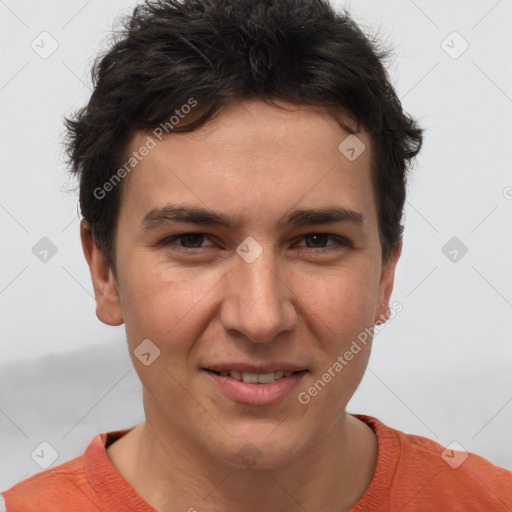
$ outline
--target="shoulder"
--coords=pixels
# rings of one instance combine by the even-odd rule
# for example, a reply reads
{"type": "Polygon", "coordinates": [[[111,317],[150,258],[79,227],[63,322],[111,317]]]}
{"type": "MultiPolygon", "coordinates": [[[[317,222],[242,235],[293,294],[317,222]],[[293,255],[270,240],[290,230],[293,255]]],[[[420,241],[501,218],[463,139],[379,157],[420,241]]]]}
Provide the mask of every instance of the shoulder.
{"type": "Polygon", "coordinates": [[[379,455],[376,472],[387,473],[389,488],[389,503],[403,508],[403,512],[419,510],[432,510],[433,505],[450,506],[452,510],[504,510],[508,511],[512,509],[512,472],[497,466],[476,454],[467,452],[459,445],[445,447],[430,439],[420,436],[408,434],[388,427],[372,417],[357,415],[359,419],[370,425],[376,433],[379,445],[379,455]]]}
{"type": "Polygon", "coordinates": [[[110,433],[98,434],[91,440],[85,452],[80,456],[57,466],[34,475],[19,483],[3,493],[6,508],[8,512],[68,512],[79,508],[83,512],[97,512],[98,508],[95,504],[96,493],[91,481],[92,472],[95,478],[102,478],[105,474],[104,467],[106,463],[105,445],[110,436],[117,437],[123,435],[125,431],[119,431],[110,433]]]}
{"type": "Polygon", "coordinates": [[[412,482],[415,486],[417,500],[426,502],[434,499],[444,504],[452,502],[457,505],[467,507],[460,510],[475,510],[475,506],[482,510],[510,510],[512,506],[512,472],[497,466],[480,456],[466,451],[460,446],[449,445],[445,447],[432,440],[419,436],[400,433],[402,452],[401,463],[398,469],[397,478],[405,482],[412,482]],[[411,473],[417,476],[411,478],[411,473]]]}
{"type": "Polygon", "coordinates": [[[52,504],[54,512],[68,511],[71,504],[81,505],[87,499],[86,494],[81,494],[80,489],[85,488],[84,483],[85,477],[83,469],[83,456],[81,456],[28,478],[3,493],[6,507],[8,512],[40,512],[42,503],[52,504]]]}

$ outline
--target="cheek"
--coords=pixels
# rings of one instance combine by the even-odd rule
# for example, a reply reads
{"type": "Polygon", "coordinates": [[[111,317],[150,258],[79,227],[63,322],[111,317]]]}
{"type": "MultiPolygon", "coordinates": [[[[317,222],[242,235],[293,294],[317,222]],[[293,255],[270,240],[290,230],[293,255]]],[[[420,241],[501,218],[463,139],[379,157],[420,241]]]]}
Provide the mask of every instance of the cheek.
{"type": "Polygon", "coordinates": [[[351,340],[367,327],[373,325],[377,288],[375,278],[367,268],[360,265],[353,265],[320,274],[301,274],[295,281],[294,289],[304,306],[305,314],[311,318],[317,318],[316,324],[328,335],[319,335],[319,339],[330,339],[335,350],[342,350],[345,344],[350,344],[351,340]]]}
{"type": "Polygon", "coordinates": [[[121,305],[130,344],[131,347],[147,337],[156,343],[162,353],[174,352],[186,349],[204,327],[205,317],[204,310],[208,302],[208,294],[223,277],[219,271],[201,275],[192,269],[164,267],[156,265],[144,265],[136,261],[126,262],[126,268],[136,268],[137,272],[125,275],[121,295],[121,305]]]}
{"type": "Polygon", "coordinates": [[[192,278],[184,272],[144,270],[142,265],[131,262],[138,271],[125,279],[121,299],[129,349],[134,367],[147,393],[147,399],[153,400],[161,394],[163,390],[175,390],[171,393],[165,393],[168,405],[183,409],[188,396],[180,383],[187,381],[187,360],[196,340],[201,336],[205,319],[203,302],[207,302],[206,293],[215,283],[213,277],[192,278]],[[157,357],[146,366],[144,360],[138,358],[137,353],[141,354],[148,351],[139,349],[143,341],[149,339],[156,347],[157,357]]]}

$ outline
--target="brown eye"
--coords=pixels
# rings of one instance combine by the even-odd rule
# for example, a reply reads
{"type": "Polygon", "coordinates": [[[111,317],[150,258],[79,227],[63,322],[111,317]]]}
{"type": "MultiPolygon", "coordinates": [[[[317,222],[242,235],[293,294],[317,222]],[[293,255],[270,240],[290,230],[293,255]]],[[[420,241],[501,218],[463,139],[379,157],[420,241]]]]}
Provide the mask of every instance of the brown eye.
{"type": "Polygon", "coordinates": [[[180,235],[178,238],[181,242],[182,246],[188,248],[200,248],[204,240],[205,235],[198,233],[191,233],[189,234],[180,235]]]}
{"type": "Polygon", "coordinates": [[[162,241],[159,245],[160,247],[178,250],[187,251],[193,251],[196,249],[204,249],[209,246],[203,244],[208,237],[203,233],[185,233],[183,234],[175,235],[167,238],[162,241]]]}
{"type": "Polygon", "coordinates": [[[325,234],[309,234],[304,237],[306,241],[306,246],[316,248],[320,247],[324,247],[327,242],[329,238],[329,236],[325,234]],[[311,245],[308,244],[307,241],[311,241],[311,245]]]}
{"type": "Polygon", "coordinates": [[[341,248],[348,247],[351,245],[347,240],[339,236],[322,233],[310,233],[301,236],[305,243],[302,247],[306,247],[310,249],[325,249],[324,252],[332,250],[340,250],[341,248]],[[328,243],[330,239],[335,243],[328,243]]]}

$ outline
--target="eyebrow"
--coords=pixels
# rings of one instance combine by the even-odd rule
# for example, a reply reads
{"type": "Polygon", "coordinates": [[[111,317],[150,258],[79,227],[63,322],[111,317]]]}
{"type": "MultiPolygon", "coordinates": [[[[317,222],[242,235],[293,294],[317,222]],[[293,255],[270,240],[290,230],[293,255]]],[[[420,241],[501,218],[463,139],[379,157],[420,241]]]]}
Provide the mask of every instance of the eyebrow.
{"type": "MultiPolygon", "coordinates": [[[[168,205],[154,208],[147,213],[141,223],[142,231],[148,231],[167,223],[173,222],[190,223],[223,227],[233,231],[241,226],[241,222],[224,214],[203,208],[191,206],[177,205],[168,205]]],[[[359,212],[339,206],[328,206],[330,207],[297,209],[289,213],[279,220],[277,225],[282,228],[287,225],[302,225],[335,223],[342,222],[366,228],[367,223],[366,218],[359,212]]]]}

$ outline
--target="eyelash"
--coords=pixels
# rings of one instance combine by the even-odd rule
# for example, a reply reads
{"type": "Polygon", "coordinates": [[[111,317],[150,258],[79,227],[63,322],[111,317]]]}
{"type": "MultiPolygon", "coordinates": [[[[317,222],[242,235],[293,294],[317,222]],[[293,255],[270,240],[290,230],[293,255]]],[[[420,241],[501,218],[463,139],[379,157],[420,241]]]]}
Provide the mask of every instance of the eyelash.
{"type": "MultiPolygon", "coordinates": [[[[344,248],[352,247],[352,244],[346,239],[339,236],[326,233],[313,232],[311,233],[307,233],[301,236],[301,241],[307,237],[316,235],[325,236],[335,241],[335,245],[339,247],[329,248],[332,246],[327,246],[327,248],[316,248],[306,247],[306,252],[320,253],[325,253],[333,251],[338,251],[344,248]]],[[[172,236],[165,239],[159,244],[159,247],[167,248],[171,247],[174,250],[181,252],[198,254],[203,253],[209,248],[206,247],[188,248],[177,246],[172,247],[174,242],[179,240],[183,237],[191,235],[207,237],[209,236],[205,233],[199,233],[191,232],[172,236]]]]}

